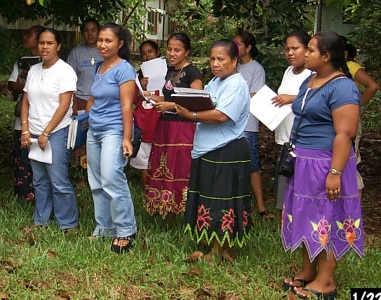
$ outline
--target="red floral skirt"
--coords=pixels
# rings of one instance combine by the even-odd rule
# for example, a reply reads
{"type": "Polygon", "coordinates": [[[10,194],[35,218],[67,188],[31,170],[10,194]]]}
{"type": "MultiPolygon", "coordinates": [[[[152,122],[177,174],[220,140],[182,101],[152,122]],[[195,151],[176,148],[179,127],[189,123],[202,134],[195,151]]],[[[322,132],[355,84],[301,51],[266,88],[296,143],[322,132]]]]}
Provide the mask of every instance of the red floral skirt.
{"type": "Polygon", "coordinates": [[[190,184],[186,206],[185,217],[185,221],[186,227],[185,232],[190,232],[191,238],[199,242],[204,239],[210,244],[214,238],[218,241],[221,246],[226,242],[231,247],[237,245],[242,248],[249,236],[248,233],[252,224],[251,211],[250,176],[250,156],[248,143],[244,137],[233,141],[221,148],[208,153],[200,158],[192,160],[190,184]]]}
{"type": "Polygon", "coordinates": [[[145,189],[144,206],[148,213],[152,215],[156,213],[160,214],[164,218],[170,211],[178,214],[184,211],[187,198],[187,192],[189,184],[190,169],[191,163],[191,151],[193,148],[193,139],[196,125],[192,122],[180,121],[174,121],[159,119],[154,140],[152,146],[148,166],[145,189]]]}

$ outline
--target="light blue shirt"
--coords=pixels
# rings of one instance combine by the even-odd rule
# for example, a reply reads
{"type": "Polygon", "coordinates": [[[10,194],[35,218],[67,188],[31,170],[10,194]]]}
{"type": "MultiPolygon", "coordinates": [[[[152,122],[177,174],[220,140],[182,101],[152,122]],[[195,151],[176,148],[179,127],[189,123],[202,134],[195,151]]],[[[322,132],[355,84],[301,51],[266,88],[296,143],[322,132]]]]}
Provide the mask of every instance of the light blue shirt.
{"type": "Polygon", "coordinates": [[[94,103],[89,112],[89,125],[92,130],[107,131],[105,130],[115,129],[123,132],[123,125],[120,98],[120,91],[119,86],[128,81],[135,80],[135,70],[127,61],[123,60],[103,74],[99,74],[95,70],[94,80],[91,89],[91,94],[94,98],[94,103]]]}
{"type": "Polygon", "coordinates": [[[191,154],[193,159],[200,157],[209,152],[220,148],[226,145],[230,142],[240,137],[244,131],[249,117],[250,97],[247,83],[239,72],[223,80],[219,78],[214,78],[205,86],[205,90],[208,91],[216,105],[215,109],[223,113],[230,118],[227,122],[216,124],[211,124],[197,123],[197,126],[194,138],[194,147],[191,154]]]}

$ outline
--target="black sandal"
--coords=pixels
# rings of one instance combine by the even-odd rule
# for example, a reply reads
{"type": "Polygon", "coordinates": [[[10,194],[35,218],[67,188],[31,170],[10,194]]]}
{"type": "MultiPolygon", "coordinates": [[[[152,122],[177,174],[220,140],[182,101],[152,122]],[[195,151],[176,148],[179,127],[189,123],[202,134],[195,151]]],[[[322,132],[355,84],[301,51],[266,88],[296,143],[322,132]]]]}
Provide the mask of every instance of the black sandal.
{"type": "Polygon", "coordinates": [[[135,234],[132,235],[127,237],[118,237],[113,239],[112,242],[111,247],[111,251],[120,254],[127,252],[132,248],[134,247],[135,243],[134,244],[135,234]],[[115,245],[114,243],[117,239],[117,241],[121,240],[125,240],[129,242],[129,243],[123,246],[115,245]]]}
{"type": "Polygon", "coordinates": [[[275,218],[275,215],[271,213],[267,210],[263,210],[265,211],[259,212],[258,213],[263,219],[272,220],[275,218]]]}

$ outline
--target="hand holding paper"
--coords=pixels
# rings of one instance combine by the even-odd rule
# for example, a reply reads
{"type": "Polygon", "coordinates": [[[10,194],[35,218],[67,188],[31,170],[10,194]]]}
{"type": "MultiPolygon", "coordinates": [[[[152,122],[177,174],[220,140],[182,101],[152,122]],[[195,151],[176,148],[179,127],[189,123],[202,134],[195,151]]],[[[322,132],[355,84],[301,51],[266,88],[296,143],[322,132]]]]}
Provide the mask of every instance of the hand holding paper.
{"type": "Polygon", "coordinates": [[[272,99],[278,95],[273,91],[266,85],[264,85],[251,99],[250,112],[265,125],[272,131],[277,127],[292,110],[291,110],[290,106],[286,105],[281,106],[277,106],[273,103],[272,99]]]}
{"type": "Polygon", "coordinates": [[[28,157],[30,159],[45,163],[51,164],[52,162],[52,149],[49,141],[46,142],[44,151],[39,147],[38,140],[35,138],[31,138],[31,143],[28,157]]]}

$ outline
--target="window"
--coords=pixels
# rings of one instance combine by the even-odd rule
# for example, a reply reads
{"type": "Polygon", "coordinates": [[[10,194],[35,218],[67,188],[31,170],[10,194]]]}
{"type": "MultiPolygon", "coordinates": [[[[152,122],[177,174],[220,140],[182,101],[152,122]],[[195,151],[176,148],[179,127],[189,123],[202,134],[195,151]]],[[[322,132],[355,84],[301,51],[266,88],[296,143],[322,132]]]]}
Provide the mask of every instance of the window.
{"type": "Polygon", "coordinates": [[[156,35],[158,34],[158,13],[154,11],[150,11],[148,12],[147,29],[151,34],[156,35]]]}

